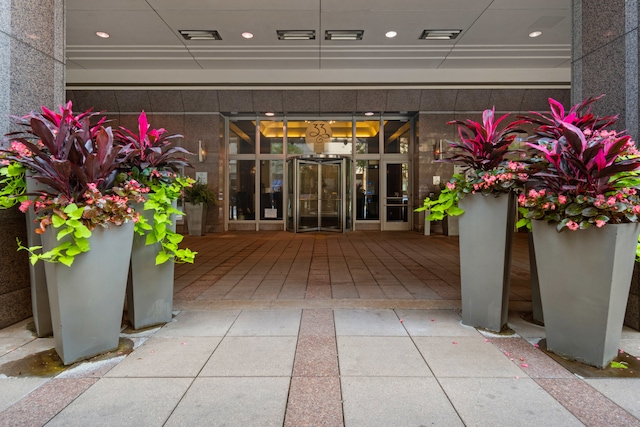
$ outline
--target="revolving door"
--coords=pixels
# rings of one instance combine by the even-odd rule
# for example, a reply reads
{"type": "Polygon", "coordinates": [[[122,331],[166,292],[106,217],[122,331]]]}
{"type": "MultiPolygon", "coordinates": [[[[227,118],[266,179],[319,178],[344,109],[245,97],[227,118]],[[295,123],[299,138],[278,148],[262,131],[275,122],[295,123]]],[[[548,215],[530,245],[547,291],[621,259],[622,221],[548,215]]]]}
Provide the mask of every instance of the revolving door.
{"type": "Polygon", "coordinates": [[[289,190],[287,206],[287,230],[297,232],[325,231],[344,232],[345,228],[347,208],[347,202],[346,191],[348,178],[347,167],[348,163],[346,158],[333,156],[303,156],[288,159],[288,186],[289,190]]]}

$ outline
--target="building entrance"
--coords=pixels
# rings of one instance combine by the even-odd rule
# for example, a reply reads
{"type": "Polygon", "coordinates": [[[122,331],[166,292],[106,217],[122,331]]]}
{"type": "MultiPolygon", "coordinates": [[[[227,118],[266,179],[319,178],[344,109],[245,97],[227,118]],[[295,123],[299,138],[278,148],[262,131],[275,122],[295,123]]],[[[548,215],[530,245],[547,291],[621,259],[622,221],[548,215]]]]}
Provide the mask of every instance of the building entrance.
{"type": "Polygon", "coordinates": [[[347,195],[348,159],[344,157],[324,155],[325,156],[301,156],[288,159],[287,163],[288,169],[289,191],[287,203],[287,230],[297,232],[325,231],[344,232],[347,221],[347,195]]]}

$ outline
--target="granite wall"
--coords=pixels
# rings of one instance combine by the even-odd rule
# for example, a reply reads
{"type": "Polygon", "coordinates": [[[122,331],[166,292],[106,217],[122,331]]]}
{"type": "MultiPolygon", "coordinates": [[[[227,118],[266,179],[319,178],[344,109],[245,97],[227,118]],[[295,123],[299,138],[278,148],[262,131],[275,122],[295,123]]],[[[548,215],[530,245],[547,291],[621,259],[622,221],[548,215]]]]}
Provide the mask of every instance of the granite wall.
{"type": "MultiPolygon", "coordinates": [[[[13,129],[9,120],[9,115],[22,115],[43,105],[51,108],[63,102],[65,97],[64,62],[64,0],[0,0],[0,94],[0,136],[13,129]]],[[[31,308],[28,258],[25,252],[16,252],[16,237],[26,242],[25,217],[16,209],[0,211],[0,329],[30,316],[31,308]]]]}

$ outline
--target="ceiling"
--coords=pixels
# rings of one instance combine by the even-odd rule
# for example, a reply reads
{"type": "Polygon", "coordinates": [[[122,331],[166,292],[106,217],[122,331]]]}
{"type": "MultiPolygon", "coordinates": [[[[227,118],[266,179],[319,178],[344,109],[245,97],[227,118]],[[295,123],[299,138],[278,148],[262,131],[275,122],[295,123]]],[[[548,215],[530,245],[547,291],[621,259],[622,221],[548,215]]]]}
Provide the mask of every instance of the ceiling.
{"type": "Polygon", "coordinates": [[[505,84],[568,84],[570,80],[571,42],[571,0],[221,0],[66,0],[66,55],[67,82],[69,86],[147,85],[170,86],[255,85],[357,85],[361,86],[505,84]],[[324,40],[325,30],[365,30],[361,41],[324,40]],[[424,29],[463,30],[455,40],[419,40],[424,29]],[[179,30],[217,30],[223,40],[185,40],[179,30]],[[316,40],[278,40],[277,30],[315,30],[316,40]],[[250,40],[240,37],[245,30],[255,34],[250,40]],[[111,37],[104,39],[96,36],[97,31],[107,32],[111,37]],[[543,31],[537,39],[527,36],[533,31],[543,31]],[[395,38],[384,37],[389,30],[398,32],[395,38]]]}

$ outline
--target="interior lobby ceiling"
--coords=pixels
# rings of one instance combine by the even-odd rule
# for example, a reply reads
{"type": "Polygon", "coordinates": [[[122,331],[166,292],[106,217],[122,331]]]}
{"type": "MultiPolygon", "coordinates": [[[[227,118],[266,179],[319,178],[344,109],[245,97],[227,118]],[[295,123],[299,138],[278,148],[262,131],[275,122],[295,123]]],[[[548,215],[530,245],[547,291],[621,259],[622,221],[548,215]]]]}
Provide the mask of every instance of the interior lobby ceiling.
{"type": "Polygon", "coordinates": [[[67,83],[70,88],[131,86],[193,87],[270,86],[330,86],[414,87],[458,85],[508,85],[568,86],[570,79],[571,49],[571,0],[178,0],[66,0],[66,57],[67,83]],[[325,40],[325,32],[334,30],[363,30],[362,40],[325,40]],[[222,40],[186,40],[180,30],[216,30],[222,40]],[[423,30],[462,30],[454,40],[421,40],[423,30]],[[316,37],[311,40],[279,40],[277,30],[312,30],[316,37]],[[97,31],[109,33],[109,38],[98,38],[97,31]],[[534,30],[543,32],[539,37],[528,37],[534,30]],[[240,35],[250,31],[254,38],[246,39],[240,35]],[[388,31],[398,32],[394,38],[385,37],[388,31]]]}

